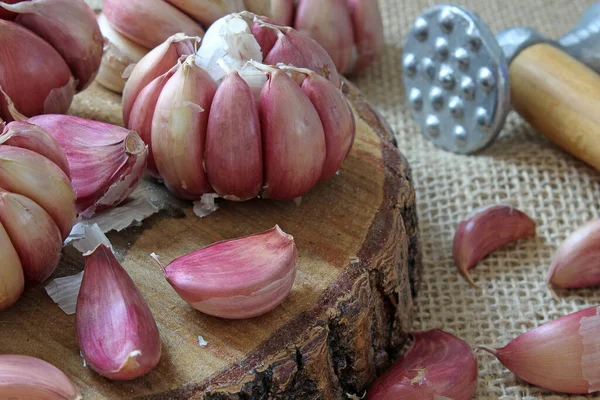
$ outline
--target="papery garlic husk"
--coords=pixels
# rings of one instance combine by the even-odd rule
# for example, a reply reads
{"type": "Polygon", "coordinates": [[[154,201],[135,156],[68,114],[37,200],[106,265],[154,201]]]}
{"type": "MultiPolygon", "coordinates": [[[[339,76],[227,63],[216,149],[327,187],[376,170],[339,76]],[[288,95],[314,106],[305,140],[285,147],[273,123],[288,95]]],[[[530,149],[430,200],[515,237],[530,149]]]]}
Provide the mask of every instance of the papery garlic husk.
{"type": "Polygon", "coordinates": [[[0,2],[0,7],[19,14],[14,21],[41,37],[55,48],[66,62],[75,78],[78,91],[84,90],[93,80],[99,68],[103,50],[103,40],[93,10],[82,0],[34,0],[25,1],[12,5],[0,2]]]}
{"type": "Polygon", "coordinates": [[[356,56],[354,42],[354,35],[349,8],[345,0],[330,0],[326,1],[318,0],[299,0],[295,15],[295,21],[294,26],[298,31],[307,33],[321,45],[331,57],[337,68],[342,73],[346,73],[351,70],[355,62],[356,56]]]}
{"type": "Polygon", "coordinates": [[[460,222],[455,233],[453,244],[453,257],[459,272],[474,287],[478,287],[469,274],[469,270],[475,267],[478,262],[494,251],[518,240],[523,238],[535,236],[537,223],[528,216],[514,207],[500,204],[483,207],[475,211],[464,220],[460,222]]]}
{"type": "Polygon", "coordinates": [[[564,288],[581,288],[593,286],[600,284],[600,219],[595,219],[585,224],[573,232],[560,246],[553,258],[551,269],[548,278],[548,283],[554,286],[564,288]]]}
{"type": "Polygon", "coordinates": [[[77,196],[76,204],[78,212],[85,217],[89,217],[96,212],[118,204],[129,196],[137,186],[143,176],[147,158],[147,147],[136,132],[103,122],[93,121],[71,116],[59,115],[44,115],[29,119],[30,123],[40,126],[54,137],[59,143],[65,152],[70,168],[73,187],[77,196]]]}
{"type": "Polygon", "coordinates": [[[221,241],[174,260],[164,268],[165,277],[182,299],[201,312],[214,316],[231,319],[240,319],[254,317],[272,310],[284,301],[291,290],[296,274],[297,253],[293,237],[283,232],[278,225],[268,231],[236,239],[221,241]]]}
{"type": "Polygon", "coordinates": [[[325,135],[317,110],[302,90],[284,71],[274,70],[269,75],[269,79],[260,96],[259,109],[260,121],[263,133],[264,172],[265,178],[263,197],[281,200],[291,200],[305,193],[320,180],[326,156],[325,135]],[[290,121],[301,121],[301,123],[290,123],[290,121]]]}
{"type": "Polygon", "coordinates": [[[110,90],[120,93],[124,90],[126,79],[124,76],[128,73],[130,66],[140,61],[150,50],[140,45],[129,39],[114,29],[103,14],[99,14],[97,21],[104,39],[104,52],[99,70],[96,79],[98,83],[110,90]]]}
{"type": "Polygon", "coordinates": [[[179,32],[192,36],[201,36],[205,33],[200,25],[174,6],[163,0],[103,0],[103,12],[112,26],[126,37],[147,48],[152,49],[158,46],[171,36],[179,32]]]}
{"type": "Polygon", "coordinates": [[[68,110],[75,92],[75,83],[68,66],[61,56],[53,47],[31,31],[11,21],[0,20],[0,57],[4,66],[0,69],[0,119],[11,122],[14,118],[9,108],[11,101],[18,112],[26,116],[51,113],[64,113],[68,110]]]}
{"type": "Polygon", "coordinates": [[[131,111],[140,93],[150,82],[163,75],[173,68],[181,57],[193,54],[195,43],[200,39],[188,37],[182,34],[175,34],[167,39],[166,41],[152,50],[138,62],[132,70],[131,75],[128,79],[123,92],[123,117],[125,126],[129,126],[129,120],[131,111]]]}
{"type": "Polygon", "coordinates": [[[287,26],[291,26],[294,9],[294,2],[289,0],[244,0],[246,8],[251,12],[255,14],[267,17],[276,24],[287,26]]]}
{"type": "Polygon", "coordinates": [[[155,320],[148,306],[131,278],[115,257],[110,248],[100,243],[92,252],[85,254],[85,266],[83,278],[77,301],[76,316],[77,339],[84,358],[89,366],[102,376],[116,380],[127,380],[134,379],[148,372],[158,364],[161,354],[161,340],[155,320]]]}
{"type": "Polygon", "coordinates": [[[351,17],[353,22],[354,38],[357,49],[357,61],[352,69],[351,73],[359,73],[363,71],[373,63],[380,56],[383,51],[384,44],[383,23],[378,3],[378,0],[346,0],[351,10],[351,17]]]}
{"type": "Polygon", "coordinates": [[[478,366],[477,360],[468,344],[462,340],[446,332],[436,329],[426,331],[409,333],[413,343],[407,352],[402,356],[382,375],[372,384],[367,393],[367,399],[372,400],[389,400],[393,399],[420,400],[432,400],[446,397],[455,400],[471,400],[477,388],[478,366]]]}
{"type": "Polygon", "coordinates": [[[175,72],[165,85],[157,102],[152,123],[152,142],[154,158],[159,172],[167,187],[180,197],[190,199],[199,198],[202,194],[212,192],[203,164],[204,148],[209,111],[217,86],[215,82],[205,70],[197,66],[194,61],[194,56],[191,56],[179,64],[175,72]]]}
{"type": "Polygon", "coordinates": [[[0,265],[0,312],[9,308],[18,300],[24,289],[24,276],[23,271],[19,257],[3,225],[0,222],[0,259],[2,262],[0,265]]]}
{"type": "Polygon", "coordinates": [[[6,355],[0,355],[0,398],[7,399],[36,399],[59,400],[78,400],[82,399],[81,394],[71,380],[61,371],[50,363],[34,357],[19,355],[6,355]]]}
{"type": "Polygon", "coordinates": [[[60,258],[63,240],[57,225],[49,214],[35,202],[24,196],[0,190],[0,222],[8,234],[12,244],[19,256],[25,277],[27,282],[34,285],[45,281],[55,270],[60,258]]]}
{"type": "Polygon", "coordinates": [[[213,23],[218,19],[228,14],[244,10],[244,4],[243,0],[166,0],[171,4],[175,6],[193,18],[206,26],[207,26],[213,23]]]}
{"type": "Polygon", "coordinates": [[[69,179],[61,169],[54,163],[41,155],[29,150],[10,146],[0,146],[0,188],[10,192],[22,195],[32,200],[42,207],[52,218],[60,230],[62,239],[67,237],[74,223],[76,215],[74,205],[75,195],[69,179]]]}
{"type": "Polygon", "coordinates": [[[8,145],[27,149],[35,152],[47,158],[58,166],[70,178],[70,172],[67,159],[59,143],[53,137],[40,127],[24,121],[13,121],[7,125],[5,129],[0,136],[0,145],[8,145]]]}
{"type": "Polygon", "coordinates": [[[236,200],[246,200],[257,196],[261,188],[263,180],[263,165],[261,137],[261,130],[257,106],[252,92],[248,85],[239,75],[236,71],[232,70],[227,75],[216,91],[212,104],[208,121],[205,151],[204,155],[206,171],[210,182],[215,191],[224,198],[236,200]]]}
{"type": "Polygon", "coordinates": [[[487,351],[496,356],[501,363],[521,379],[537,386],[558,392],[577,394],[586,394],[600,391],[600,325],[600,307],[595,306],[559,318],[521,335],[502,348],[495,349],[484,346],[478,346],[483,350],[487,351]]]}

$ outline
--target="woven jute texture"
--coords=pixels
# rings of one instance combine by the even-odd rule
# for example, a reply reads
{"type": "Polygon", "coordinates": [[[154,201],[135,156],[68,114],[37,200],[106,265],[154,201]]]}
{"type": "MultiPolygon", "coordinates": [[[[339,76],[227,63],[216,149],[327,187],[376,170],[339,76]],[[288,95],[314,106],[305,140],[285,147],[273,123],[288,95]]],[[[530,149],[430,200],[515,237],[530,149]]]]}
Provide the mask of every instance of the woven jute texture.
{"type": "MultiPolygon", "coordinates": [[[[557,247],[569,233],[588,220],[599,216],[600,174],[555,146],[512,111],[502,133],[492,146],[475,156],[459,156],[436,148],[422,135],[412,120],[404,98],[401,74],[401,59],[403,42],[415,18],[423,11],[438,2],[405,0],[380,0],[384,22],[386,45],[384,57],[364,75],[354,80],[394,129],[400,150],[410,162],[417,194],[425,269],[422,286],[416,302],[415,329],[440,328],[455,334],[474,346],[480,344],[502,346],[519,335],[557,317],[600,303],[600,289],[559,292],[560,300],[556,302],[546,287],[545,282],[551,259],[557,247]],[[457,273],[452,258],[452,241],[456,225],[467,214],[478,207],[499,202],[513,204],[528,214],[538,222],[537,238],[519,242],[495,253],[480,263],[472,273],[481,290],[472,289],[457,273]]],[[[495,33],[507,27],[530,26],[553,38],[568,32],[591,1],[541,0],[473,0],[459,2],[479,14],[495,33]]],[[[547,399],[564,398],[521,382],[489,354],[477,354],[480,365],[478,399],[547,399]]],[[[600,398],[573,396],[569,398],[600,398]]]]}

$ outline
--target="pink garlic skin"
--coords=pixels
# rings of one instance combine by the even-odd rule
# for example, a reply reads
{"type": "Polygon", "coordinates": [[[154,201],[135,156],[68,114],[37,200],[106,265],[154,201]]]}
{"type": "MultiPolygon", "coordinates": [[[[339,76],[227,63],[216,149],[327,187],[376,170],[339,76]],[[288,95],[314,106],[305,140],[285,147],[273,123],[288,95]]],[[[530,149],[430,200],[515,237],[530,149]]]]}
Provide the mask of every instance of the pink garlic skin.
{"type": "Polygon", "coordinates": [[[218,19],[230,13],[242,11],[243,9],[243,5],[242,0],[168,0],[166,1],[184,12],[195,20],[206,26],[210,25],[218,19]]]}
{"type": "Polygon", "coordinates": [[[286,26],[291,26],[293,18],[294,8],[294,2],[289,0],[244,0],[247,9],[251,12],[266,17],[275,24],[286,26]]]}
{"type": "Polygon", "coordinates": [[[569,289],[575,289],[593,286],[600,284],[600,219],[595,219],[585,224],[572,233],[561,245],[553,258],[552,264],[548,278],[548,283],[554,286],[569,289]]]}
{"type": "Polygon", "coordinates": [[[202,194],[212,192],[203,163],[206,133],[210,107],[217,88],[216,82],[201,68],[195,65],[194,61],[192,57],[179,65],[175,73],[166,84],[159,97],[153,119],[152,142],[154,157],[158,170],[166,185],[170,190],[182,198],[191,199],[199,198],[202,194]]]}
{"type": "Polygon", "coordinates": [[[388,400],[395,399],[418,400],[433,400],[442,396],[457,400],[472,400],[477,388],[478,363],[470,347],[462,340],[441,330],[434,329],[427,331],[409,333],[413,343],[409,350],[372,384],[368,391],[367,396],[368,400],[388,400]]]}
{"type": "Polygon", "coordinates": [[[12,6],[4,5],[3,7],[19,14],[14,21],[29,29],[41,37],[59,52],[76,78],[78,91],[85,89],[94,79],[99,69],[103,51],[103,39],[94,14],[91,8],[82,0],[34,0],[20,2],[12,6]]]}
{"type": "Polygon", "coordinates": [[[191,39],[179,34],[170,37],[164,42],[152,50],[137,63],[133,69],[129,78],[126,83],[123,93],[122,99],[124,125],[130,127],[129,119],[133,106],[142,90],[154,80],[159,77],[165,74],[174,67],[181,56],[192,54],[194,51],[194,45],[191,39]]]}
{"type": "Polygon", "coordinates": [[[193,36],[203,36],[204,32],[201,26],[185,14],[164,0],[103,0],[103,12],[113,27],[122,34],[137,43],[147,48],[152,49],[158,46],[170,36],[180,32],[193,36]]]}
{"type": "Polygon", "coordinates": [[[354,38],[357,48],[358,56],[357,63],[354,65],[352,73],[360,73],[367,69],[374,61],[380,57],[384,47],[383,23],[378,3],[378,0],[346,0],[350,8],[354,32],[354,38]]]}
{"type": "Polygon", "coordinates": [[[7,125],[4,131],[0,136],[0,145],[8,145],[27,149],[35,152],[47,158],[59,166],[66,175],[70,178],[70,172],[67,159],[58,142],[42,128],[24,121],[13,121],[7,125]]]}
{"type": "Polygon", "coordinates": [[[355,135],[355,120],[351,109],[340,90],[336,87],[328,80],[321,76],[315,73],[310,73],[302,83],[301,88],[315,107],[318,113],[324,129],[326,145],[326,158],[321,175],[320,180],[324,181],[332,177],[340,168],[343,162],[347,156],[353,144],[355,135]]]}
{"type": "Polygon", "coordinates": [[[84,358],[91,368],[104,377],[116,380],[127,380],[134,379],[148,372],[158,364],[161,354],[161,340],[155,320],[148,306],[133,281],[123,267],[118,262],[110,249],[101,243],[94,251],[84,256],[86,263],[81,287],[77,301],[76,317],[77,339],[84,358]]]}
{"type": "Polygon", "coordinates": [[[237,72],[233,71],[228,73],[216,91],[211,107],[208,122],[205,151],[204,155],[207,174],[211,185],[219,195],[229,199],[246,200],[257,196],[262,186],[263,176],[261,133],[258,111],[253,93],[247,83],[241,78],[237,72]]]}
{"type": "Polygon", "coordinates": [[[0,311],[3,311],[11,307],[18,300],[24,289],[24,276],[22,266],[17,252],[12,244],[9,236],[2,224],[0,222],[0,260],[2,260],[2,268],[0,268],[0,311]]]}
{"type": "Polygon", "coordinates": [[[259,44],[264,58],[268,55],[273,48],[277,42],[278,38],[278,31],[270,27],[264,26],[258,22],[253,22],[251,25],[251,32],[252,34],[259,44]]]}
{"type": "Polygon", "coordinates": [[[345,0],[300,0],[296,10],[294,28],[301,32],[306,32],[314,39],[325,49],[332,59],[338,70],[343,73],[349,72],[355,62],[354,36],[350,11],[345,0]]]}
{"type": "MultiPolygon", "coordinates": [[[[38,36],[27,29],[13,22],[0,20],[0,59],[3,63],[3,68],[0,68],[0,87],[10,98],[19,112],[28,117],[33,115],[53,113],[65,113],[68,109],[75,93],[75,82],[67,65],[61,56],[53,47],[38,36]]],[[[8,108],[8,101],[4,94],[0,91],[0,119],[7,121],[14,120],[8,108]]]]}
{"type": "Polygon", "coordinates": [[[280,200],[291,200],[305,193],[318,182],[322,173],[325,160],[325,134],[317,111],[298,85],[283,71],[276,70],[272,72],[260,95],[259,106],[260,120],[263,132],[263,146],[265,177],[265,187],[262,197],[280,200]]]}
{"type": "Polygon", "coordinates": [[[595,306],[559,318],[521,335],[502,348],[496,349],[480,346],[480,348],[496,356],[502,364],[520,378],[534,385],[554,391],[575,394],[585,394],[600,391],[600,365],[598,361],[600,357],[600,307],[595,306]]]}
{"type": "Polygon", "coordinates": [[[236,319],[250,318],[269,312],[281,304],[291,291],[297,270],[297,252],[293,237],[284,233],[279,227],[275,227],[264,232],[236,239],[222,241],[173,260],[164,270],[165,277],[181,298],[201,312],[223,318],[236,319]]]}

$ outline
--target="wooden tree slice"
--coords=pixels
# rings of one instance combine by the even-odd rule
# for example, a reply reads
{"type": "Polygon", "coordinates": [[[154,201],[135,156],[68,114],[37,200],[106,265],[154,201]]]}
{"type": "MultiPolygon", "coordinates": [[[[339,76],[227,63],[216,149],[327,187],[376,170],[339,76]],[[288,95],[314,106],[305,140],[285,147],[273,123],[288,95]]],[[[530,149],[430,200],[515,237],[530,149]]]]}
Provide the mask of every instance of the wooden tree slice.
{"type": "MultiPolygon", "coordinates": [[[[338,175],[314,188],[302,198],[301,203],[254,200],[241,203],[220,201],[218,211],[202,219],[194,215],[189,203],[175,213],[161,212],[143,222],[142,226],[109,235],[119,258],[147,300],[156,318],[164,342],[161,363],[147,375],[129,382],[113,382],[101,377],[83,365],[75,335],[75,317],[65,315],[40,288],[30,288],[12,309],[0,314],[0,353],[17,353],[39,357],[55,365],[71,377],[86,399],[105,398],[138,398],[161,399],[195,398],[216,399],[342,399],[349,393],[362,393],[369,383],[387,366],[405,342],[411,321],[412,296],[417,289],[421,266],[415,197],[407,162],[396,149],[390,130],[354,87],[346,84],[347,95],[355,111],[357,122],[356,143],[338,175]],[[299,272],[292,292],[282,305],[268,314],[250,320],[230,321],[204,315],[183,302],[165,280],[160,269],[149,256],[154,251],[165,262],[219,240],[247,235],[270,228],[276,224],[295,237],[299,253],[299,272]],[[198,344],[199,334],[209,343],[203,347],[198,344]]],[[[120,124],[120,98],[94,85],[76,99],[72,112],[78,115],[120,124]]],[[[67,249],[55,276],[74,274],[83,268],[83,260],[76,251],[67,249]]]]}

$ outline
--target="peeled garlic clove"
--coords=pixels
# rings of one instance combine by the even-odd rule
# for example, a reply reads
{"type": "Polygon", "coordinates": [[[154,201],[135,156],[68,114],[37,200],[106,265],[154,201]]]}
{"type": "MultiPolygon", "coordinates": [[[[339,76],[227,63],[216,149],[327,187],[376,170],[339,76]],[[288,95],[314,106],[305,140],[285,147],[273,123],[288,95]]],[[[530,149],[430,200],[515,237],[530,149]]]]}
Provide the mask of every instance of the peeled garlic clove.
{"type": "Polygon", "coordinates": [[[194,57],[190,56],[178,66],[177,70],[165,85],[158,99],[152,123],[152,144],[154,158],[159,172],[167,187],[182,198],[193,199],[199,198],[202,194],[212,192],[203,164],[205,141],[209,112],[214,95],[217,89],[217,85],[208,73],[194,63],[194,57]]]}
{"type": "Polygon", "coordinates": [[[598,245],[600,242],[600,219],[595,219],[585,224],[572,233],[561,245],[554,256],[550,272],[548,278],[548,283],[555,286],[563,288],[583,288],[600,284],[600,257],[598,245]]]}
{"type": "Polygon", "coordinates": [[[68,110],[75,92],[75,82],[67,65],[61,56],[53,47],[38,36],[27,29],[13,22],[0,20],[0,60],[10,60],[10,64],[3,61],[3,66],[0,71],[0,118],[6,121],[13,121],[8,105],[12,101],[19,112],[27,117],[45,113],[64,113],[68,110]]]}
{"type": "Polygon", "coordinates": [[[77,339],[85,361],[94,371],[107,378],[115,380],[127,380],[134,379],[148,372],[158,364],[161,354],[161,340],[155,320],[148,306],[131,278],[112,253],[111,249],[103,244],[99,244],[93,251],[84,255],[85,265],[83,278],[77,301],[76,316],[77,339]]]}
{"type": "Polygon", "coordinates": [[[60,53],[76,79],[78,92],[84,89],[93,81],[100,65],[103,49],[103,40],[93,10],[82,0],[36,0],[32,1],[25,1],[12,5],[0,2],[0,7],[19,14],[15,21],[40,36],[60,53]]]}
{"type": "MultiPolygon", "coordinates": [[[[0,265],[0,311],[8,309],[18,300],[24,289],[24,276],[22,266],[18,255],[3,225],[0,222],[0,259],[2,262],[0,265]]],[[[0,388],[2,381],[0,378],[0,388]]]]}
{"type": "Polygon", "coordinates": [[[82,397],[78,390],[70,379],[61,371],[51,364],[38,358],[21,355],[6,355],[0,355],[0,397],[4,399],[37,399],[60,400],[80,400],[82,397]]]}
{"type": "Polygon", "coordinates": [[[32,200],[42,207],[52,218],[60,230],[63,239],[67,237],[74,223],[76,217],[74,204],[75,196],[69,179],[59,167],[48,159],[30,150],[7,146],[0,146],[0,188],[10,192],[22,195],[32,200]]]}
{"type": "Polygon", "coordinates": [[[131,110],[140,93],[150,82],[166,73],[175,66],[181,56],[193,54],[194,50],[194,41],[198,38],[191,38],[181,34],[177,34],[170,37],[163,43],[151,51],[138,62],[133,69],[123,91],[123,113],[124,125],[129,127],[129,121],[131,110]]]}
{"type": "Polygon", "coordinates": [[[292,24],[292,20],[294,9],[294,2],[289,0],[244,0],[247,9],[255,14],[267,17],[275,23],[280,25],[289,26],[292,24]]]}
{"type": "Polygon", "coordinates": [[[372,384],[368,391],[367,396],[369,400],[408,399],[431,399],[447,397],[456,400],[471,400],[477,388],[478,366],[477,360],[468,344],[453,335],[437,329],[409,334],[413,342],[409,350],[372,384]]]}
{"type": "Polygon", "coordinates": [[[600,307],[592,307],[562,317],[542,325],[516,338],[503,348],[495,349],[484,346],[478,346],[483,350],[487,351],[496,356],[501,363],[520,378],[534,385],[558,392],[577,394],[585,394],[600,391],[600,337],[598,333],[600,329],[600,307]]]}
{"type": "Polygon", "coordinates": [[[210,25],[220,18],[228,14],[244,10],[243,0],[166,0],[170,3],[204,25],[206,26],[210,25]]]}
{"type": "Polygon", "coordinates": [[[177,33],[182,32],[190,36],[201,36],[205,33],[202,27],[184,13],[164,0],[103,0],[103,11],[112,26],[118,31],[130,39],[147,48],[152,49],[158,46],[171,36],[177,33]]]}
{"type": "Polygon", "coordinates": [[[211,185],[218,194],[228,199],[245,200],[255,197],[262,188],[263,175],[261,133],[258,112],[254,96],[248,85],[235,71],[230,71],[219,86],[213,100],[208,121],[205,154],[205,164],[208,177],[211,185]],[[240,157],[243,152],[244,156],[240,157]]]}
{"type": "Polygon", "coordinates": [[[317,111],[303,91],[284,71],[274,70],[270,73],[269,81],[264,87],[260,97],[259,113],[263,136],[263,146],[265,177],[264,197],[281,200],[291,200],[305,193],[318,182],[323,170],[326,152],[324,131],[317,111]],[[290,121],[302,121],[302,123],[290,123],[290,121]]]}
{"type": "Polygon", "coordinates": [[[137,97],[130,114],[128,126],[132,130],[138,133],[140,137],[148,146],[148,155],[147,168],[152,176],[159,177],[158,169],[154,160],[151,143],[152,129],[152,122],[157,102],[161,92],[165,85],[175,72],[175,68],[155,79],[146,86],[142,90],[137,97]]]}
{"type": "Polygon", "coordinates": [[[105,46],[101,64],[96,79],[101,85],[109,89],[118,93],[122,93],[127,79],[123,76],[130,66],[140,61],[150,50],[140,45],[129,39],[114,29],[103,14],[99,14],[97,21],[105,41],[105,46]]]}
{"type": "Polygon", "coordinates": [[[283,302],[291,290],[295,278],[297,255],[293,237],[283,232],[278,225],[268,231],[236,239],[221,241],[174,260],[164,268],[165,277],[182,299],[203,313],[229,319],[242,319],[261,315],[273,309],[283,302]]]}
{"type": "Polygon", "coordinates": [[[356,64],[351,72],[360,72],[364,70],[376,59],[381,55],[384,45],[383,24],[381,14],[377,0],[347,0],[349,6],[351,10],[351,17],[353,22],[354,38],[357,47],[358,59],[356,64]]]}
{"type": "Polygon", "coordinates": [[[7,125],[5,130],[0,136],[0,145],[8,145],[27,149],[35,152],[47,158],[61,168],[66,175],[70,177],[70,171],[66,157],[62,149],[57,141],[45,131],[41,128],[37,126],[24,121],[13,121],[7,125]]]}
{"type": "Polygon", "coordinates": [[[345,0],[330,0],[326,1],[318,0],[300,0],[296,10],[294,28],[302,32],[305,32],[314,39],[326,50],[341,73],[345,73],[349,72],[355,62],[354,36],[350,11],[345,0]]]}
{"type": "Polygon", "coordinates": [[[326,146],[326,156],[320,180],[326,180],[332,177],[339,169],[342,163],[348,154],[353,144],[355,133],[355,122],[353,114],[341,91],[330,81],[319,75],[313,72],[309,72],[306,79],[302,82],[302,89],[315,107],[318,113],[324,129],[326,146]]]}
{"type": "Polygon", "coordinates": [[[472,286],[478,287],[471,278],[469,270],[475,267],[479,261],[492,252],[511,243],[523,238],[535,236],[536,230],[536,223],[527,215],[511,206],[505,205],[492,205],[476,210],[458,225],[454,238],[453,247],[453,257],[459,271],[472,286]]]}
{"type": "Polygon", "coordinates": [[[137,133],[118,126],[71,116],[59,115],[44,115],[28,119],[31,123],[40,126],[57,140],[65,152],[70,168],[73,187],[77,196],[76,203],[78,212],[85,217],[90,217],[96,212],[118,204],[129,196],[137,186],[143,176],[147,158],[147,148],[137,133]]]}
{"type": "Polygon", "coordinates": [[[45,281],[55,270],[60,258],[62,247],[62,237],[57,225],[49,214],[35,202],[24,196],[0,190],[0,221],[8,234],[13,245],[19,256],[26,280],[34,285],[45,281]]]}

